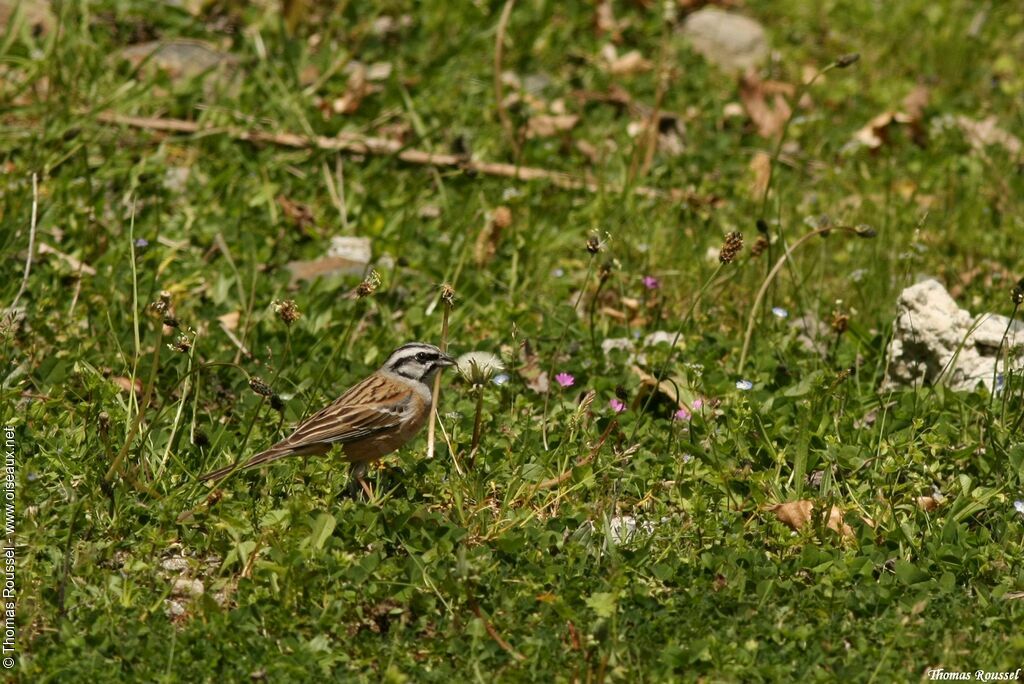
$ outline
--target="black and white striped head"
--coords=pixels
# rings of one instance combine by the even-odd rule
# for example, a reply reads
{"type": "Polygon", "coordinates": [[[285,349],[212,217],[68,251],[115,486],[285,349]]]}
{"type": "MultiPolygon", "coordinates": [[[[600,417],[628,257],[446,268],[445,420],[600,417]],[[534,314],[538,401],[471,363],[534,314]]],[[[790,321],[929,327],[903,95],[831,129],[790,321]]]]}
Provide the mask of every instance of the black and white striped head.
{"type": "Polygon", "coordinates": [[[413,342],[401,346],[392,353],[382,367],[382,370],[413,380],[427,383],[432,379],[435,372],[441,368],[455,365],[455,360],[442,352],[435,346],[425,343],[413,342]]]}

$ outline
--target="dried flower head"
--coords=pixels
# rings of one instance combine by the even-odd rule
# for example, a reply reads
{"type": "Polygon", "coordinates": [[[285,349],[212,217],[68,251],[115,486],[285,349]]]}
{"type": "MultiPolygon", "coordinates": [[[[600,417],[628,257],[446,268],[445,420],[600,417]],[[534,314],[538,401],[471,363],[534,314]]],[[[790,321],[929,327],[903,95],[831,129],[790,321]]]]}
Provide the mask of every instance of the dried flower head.
{"type": "Polygon", "coordinates": [[[463,354],[457,360],[457,370],[466,380],[475,385],[482,385],[504,369],[501,359],[495,354],[484,351],[476,351],[463,354]]]}
{"type": "Polygon", "coordinates": [[[869,239],[877,236],[877,231],[869,225],[863,224],[859,224],[854,229],[857,236],[861,238],[869,239]]]}
{"type": "Polygon", "coordinates": [[[759,235],[755,241],[751,246],[750,250],[752,257],[758,257],[765,252],[770,244],[768,238],[764,235],[759,235]]]}
{"type": "Polygon", "coordinates": [[[734,231],[727,234],[724,242],[719,254],[719,261],[723,264],[728,264],[734,261],[737,256],[743,248],[743,234],[737,231],[734,231]]]}
{"type": "Polygon", "coordinates": [[[357,298],[364,298],[372,294],[380,286],[381,280],[379,273],[375,270],[371,270],[368,276],[356,287],[356,294],[357,298]]]}
{"type": "Polygon", "coordinates": [[[756,228],[758,232],[764,235],[767,235],[769,231],[769,227],[767,222],[764,218],[759,218],[756,222],[756,228]]]}
{"type": "Polygon", "coordinates": [[[249,386],[255,393],[261,396],[269,397],[274,395],[274,393],[270,386],[265,383],[259,376],[251,376],[249,380],[249,386]]]}
{"type": "Polygon", "coordinates": [[[164,316],[162,323],[163,325],[169,328],[178,328],[180,325],[179,321],[175,318],[171,316],[164,316]]]}
{"type": "Polygon", "coordinates": [[[849,315],[840,311],[838,310],[833,310],[830,325],[834,332],[840,335],[847,331],[849,326],[849,315]]]}
{"type": "Polygon", "coordinates": [[[853,65],[860,59],[859,53],[849,53],[841,56],[835,62],[837,68],[843,69],[853,65]]]}
{"type": "Polygon", "coordinates": [[[586,244],[586,251],[592,255],[595,255],[604,250],[607,244],[610,239],[610,235],[606,233],[603,237],[596,232],[593,232],[588,238],[586,244]]]}
{"type": "Polygon", "coordinates": [[[162,319],[171,309],[171,292],[164,290],[159,293],[159,298],[150,304],[148,308],[153,315],[162,319]]]}
{"type": "Polygon", "coordinates": [[[179,353],[188,353],[192,347],[192,341],[183,333],[179,333],[174,342],[169,344],[168,347],[172,350],[179,353]]]}
{"type": "Polygon", "coordinates": [[[609,260],[601,264],[598,270],[598,277],[601,282],[606,282],[611,276],[615,268],[615,261],[609,260]]]}
{"type": "Polygon", "coordinates": [[[1024,278],[1021,278],[1014,287],[1011,292],[1012,301],[1015,306],[1018,306],[1024,303],[1024,278]]]}
{"type": "Polygon", "coordinates": [[[279,395],[275,393],[270,396],[270,405],[272,409],[280,413],[284,411],[285,406],[284,402],[279,395]]]}
{"type": "Polygon", "coordinates": [[[454,307],[455,291],[454,287],[447,283],[443,283],[441,290],[441,300],[449,307],[454,307]]]}
{"type": "Polygon", "coordinates": [[[288,327],[302,316],[295,301],[290,300],[274,300],[272,305],[275,313],[279,319],[288,327]]]}

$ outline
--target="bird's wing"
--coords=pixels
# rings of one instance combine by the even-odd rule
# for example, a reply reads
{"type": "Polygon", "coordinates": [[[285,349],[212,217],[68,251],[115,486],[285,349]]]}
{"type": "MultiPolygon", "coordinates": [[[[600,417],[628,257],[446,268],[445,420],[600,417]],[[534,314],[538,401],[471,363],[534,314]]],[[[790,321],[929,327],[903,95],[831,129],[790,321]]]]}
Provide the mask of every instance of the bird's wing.
{"type": "Polygon", "coordinates": [[[295,431],[281,443],[293,449],[311,444],[324,443],[346,443],[361,440],[383,431],[393,429],[399,426],[404,415],[414,400],[413,390],[406,388],[394,387],[394,383],[375,376],[370,376],[347,391],[334,402],[313,415],[297,427],[295,431]]]}

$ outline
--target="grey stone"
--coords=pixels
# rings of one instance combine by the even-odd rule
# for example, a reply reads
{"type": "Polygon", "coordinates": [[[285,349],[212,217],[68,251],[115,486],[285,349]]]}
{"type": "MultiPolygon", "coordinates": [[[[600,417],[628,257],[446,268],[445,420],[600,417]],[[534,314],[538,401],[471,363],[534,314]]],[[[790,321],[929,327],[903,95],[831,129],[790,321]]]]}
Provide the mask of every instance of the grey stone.
{"type": "Polygon", "coordinates": [[[682,35],[688,39],[695,51],[723,70],[735,73],[744,72],[759,65],[769,54],[769,46],[765,31],[758,22],[745,16],[711,7],[707,7],[691,14],[687,17],[681,29],[682,35]]]}
{"type": "Polygon", "coordinates": [[[885,391],[928,384],[941,384],[958,391],[972,391],[981,383],[990,391],[1001,386],[999,377],[1008,370],[1020,370],[1024,365],[1019,354],[1004,362],[1007,352],[1024,342],[1024,324],[1015,321],[1011,326],[1009,317],[992,314],[973,316],[966,310],[960,308],[942,285],[934,280],[926,280],[905,289],[898,299],[898,313],[894,324],[893,337],[887,353],[888,369],[881,389],[885,391]],[[1005,331],[1006,337],[1003,353],[999,353],[1005,331]]]}

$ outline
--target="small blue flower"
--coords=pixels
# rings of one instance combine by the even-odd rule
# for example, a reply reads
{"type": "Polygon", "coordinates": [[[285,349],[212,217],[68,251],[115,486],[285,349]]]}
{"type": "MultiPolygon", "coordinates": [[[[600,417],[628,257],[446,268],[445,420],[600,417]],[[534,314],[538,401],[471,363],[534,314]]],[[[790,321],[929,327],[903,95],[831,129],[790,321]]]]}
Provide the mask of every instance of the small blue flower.
{"type": "Polygon", "coordinates": [[[753,384],[750,380],[742,379],[737,381],[735,385],[738,390],[747,391],[753,389],[753,384]]]}
{"type": "Polygon", "coordinates": [[[772,310],[773,315],[781,319],[787,318],[789,314],[787,310],[781,307],[773,307],[772,310]]]}
{"type": "Polygon", "coordinates": [[[149,246],[149,242],[144,238],[139,238],[134,241],[134,245],[137,249],[141,250],[146,248],[149,246]]]}
{"type": "Polygon", "coordinates": [[[506,384],[510,379],[509,374],[501,373],[496,375],[492,378],[492,382],[496,385],[500,386],[506,384]]]}
{"type": "Polygon", "coordinates": [[[1014,503],[1014,509],[1020,514],[1024,517],[1024,501],[1020,500],[1016,500],[1014,503]]]}

